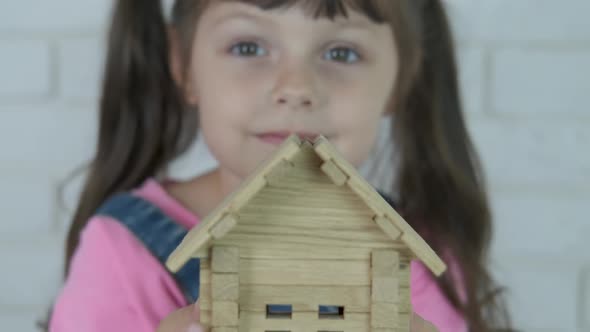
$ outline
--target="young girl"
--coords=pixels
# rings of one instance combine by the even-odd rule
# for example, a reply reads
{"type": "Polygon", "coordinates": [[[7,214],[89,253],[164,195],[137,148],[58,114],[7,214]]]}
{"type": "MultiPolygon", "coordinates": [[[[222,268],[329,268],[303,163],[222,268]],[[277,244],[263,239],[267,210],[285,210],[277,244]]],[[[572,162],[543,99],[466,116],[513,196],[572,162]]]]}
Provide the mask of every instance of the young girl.
{"type": "MultiPolygon", "coordinates": [[[[197,224],[291,133],[306,137],[325,136],[357,168],[370,157],[375,145],[379,123],[384,116],[392,116],[392,146],[399,159],[394,172],[396,207],[450,267],[442,277],[435,279],[420,262],[411,263],[411,300],[415,314],[432,323],[440,331],[487,331],[505,324],[505,314],[485,264],[490,236],[490,213],[480,168],[462,116],[452,38],[441,0],[175,0],[170,21],[166,23],[158,0],[118,0],[114,13],[102,96],[98,147],[67,239],[65,285],[54,306],[50,324],[50,331],[154,331],[167,315],[191,303],[157,257],[145,245],[146,239],[116,217],[96,212],[116,193],[128,192],[152,204],[185,230],[197,224]],[[198,128],[219,164],[217,169],[185,183],[165,180],[166,166],[192,143],[198,128]]],[[[161,331],[179,331],[198,321],[198,304],[170,315],[160,327],[161,331]]],[[[150,219],[132,215],[136,228],[149,227],[150,219]]],[[[426,325],[418,323],[411,328],[416,332],[426,325]]],[[[154,243],[165,242],[155,235],[154,243]]]]}

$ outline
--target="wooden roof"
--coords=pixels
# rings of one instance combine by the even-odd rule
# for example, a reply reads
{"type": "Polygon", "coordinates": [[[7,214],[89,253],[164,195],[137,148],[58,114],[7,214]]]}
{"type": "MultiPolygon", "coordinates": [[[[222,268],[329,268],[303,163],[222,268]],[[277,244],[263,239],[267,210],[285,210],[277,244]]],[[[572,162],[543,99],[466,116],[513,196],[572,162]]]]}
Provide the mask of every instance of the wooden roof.
{"type": "Polygon", "coordinates": [[[172,271],[177,271],[190,259],[209,244],[212,240],[221,238],[231,230],[238,223],[237,212],[257,193],[267,185],[265,176],[270,173],[283,162],[292,158],[302,149],[303,144],[308,144],[312,146],[314,151],[324,162],[321,168],[336,184],[349,186],[357,195],[375,214],[374,220],[384,233],[394,241],[401,240],[416,257],[420,260],[436,275],[442,274],[447,267],[444,263],[429,246],[373,187],[367,183],[354,167],[343,158],[329,142],[326,138],[321,136],[313,142],[303,141],[294,135],[285,140],[275,153],[265,161],[230,195],[197,226],[190,231],[166,262],[167,267],[172,271]]]}

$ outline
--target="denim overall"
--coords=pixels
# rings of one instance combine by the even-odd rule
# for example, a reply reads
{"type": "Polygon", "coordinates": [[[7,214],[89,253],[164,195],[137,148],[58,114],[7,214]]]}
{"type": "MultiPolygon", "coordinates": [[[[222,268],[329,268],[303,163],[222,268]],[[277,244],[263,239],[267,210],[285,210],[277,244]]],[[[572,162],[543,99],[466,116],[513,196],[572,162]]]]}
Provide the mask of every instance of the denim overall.
{"type": "MultiPolygon", "coordinates": [[[[168,257],[181,242],[188,232],[185,228],[176,223],[155,205],[145,199],[126,193],[121,193],[110,198],[98,209],[97,214],[110,217],[122,224],[143,243],[146,248],[164,265],[168,257]]],[[[171,273],[189,303],[195,303],[199,296],[199,259],[193,257],[177,273],[171,273]]],[[[323,314],[329,314],[338,313],[339,308],[335,306],[320,306],[319,311],[323,314]]],[[[273,305],[269,310],[276,313],[289,312],[291,307],[286,305],[273,305]]],[[[382,193],[379,194],[393,207],[391,199],[382,193]]]]}

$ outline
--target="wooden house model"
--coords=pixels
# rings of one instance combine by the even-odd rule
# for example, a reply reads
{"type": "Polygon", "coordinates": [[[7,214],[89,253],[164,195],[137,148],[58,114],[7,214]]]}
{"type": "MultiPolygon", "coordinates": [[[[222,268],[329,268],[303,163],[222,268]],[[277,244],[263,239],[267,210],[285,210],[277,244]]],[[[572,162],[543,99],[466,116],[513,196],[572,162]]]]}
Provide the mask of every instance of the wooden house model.
{"type": "Polygon", "coordinates": [[[170,271],[177,271],[192,257],[200,258],[200,294],[201,322],[214,332],[331,332],[408,331],[411,313],[410,292],[410,259],[419,259],[436,275],[442,274],[447,267],[428,245],[359,173],[335,149],[324,136],[311,141],[292,136],[222,203],[188,234],[166,262],[170,271]]]}

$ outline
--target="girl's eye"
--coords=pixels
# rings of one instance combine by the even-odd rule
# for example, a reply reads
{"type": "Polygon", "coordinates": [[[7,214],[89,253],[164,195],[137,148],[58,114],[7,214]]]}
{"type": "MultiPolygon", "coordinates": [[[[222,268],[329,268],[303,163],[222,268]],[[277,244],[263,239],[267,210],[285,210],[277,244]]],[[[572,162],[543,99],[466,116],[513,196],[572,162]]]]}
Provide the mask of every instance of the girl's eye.
{"type": "Polygon", "coordinates": [[[324,58],[326,60],[341,62],[348,63],[354,63],[360,61],[360,55],[356,51],[351,48],[347,47],[336,47],[329,50],[325,53],[324,58]]]}
{"type": "Polygon", "coordinates": [[[263,56],[267,54],[267,51],[265,50],[259,45],[255,42],[239,42],[231,46],[230,51],[233,54],[239,56],[251,57],[254,56],[263,56]]]}

